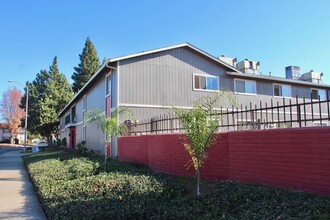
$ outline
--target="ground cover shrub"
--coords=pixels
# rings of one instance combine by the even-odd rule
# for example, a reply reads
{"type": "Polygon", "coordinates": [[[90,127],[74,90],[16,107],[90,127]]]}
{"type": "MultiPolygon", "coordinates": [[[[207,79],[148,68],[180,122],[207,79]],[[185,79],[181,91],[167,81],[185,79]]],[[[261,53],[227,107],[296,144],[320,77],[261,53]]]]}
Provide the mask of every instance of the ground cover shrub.
{"type": "Polygon", "coordinates": [[[64,137],[61,142],[62,146],[65,147],[67,146],[67,142],[65,137],[64,137]]]}
{"type": "Polygon", "coordinates": [[[64,152],[55,151],[29,155],[24,157],[25,164],[49,219],[185,219],[189,218],[198,219],[316,219],[330,219],[330,198],[318,196],[306,193],[300,193],[288,190],[282,190],[264,186],[231,182],[225,182],[203,181],[202,185],[204,193],[197,199],[194,193],[196,181],[192,178],[180,178],[154,173],[145,166],[131,164],[109,159],[103,167],[103,159],[99,157],[80,157],[71,152],[64,152]]]}

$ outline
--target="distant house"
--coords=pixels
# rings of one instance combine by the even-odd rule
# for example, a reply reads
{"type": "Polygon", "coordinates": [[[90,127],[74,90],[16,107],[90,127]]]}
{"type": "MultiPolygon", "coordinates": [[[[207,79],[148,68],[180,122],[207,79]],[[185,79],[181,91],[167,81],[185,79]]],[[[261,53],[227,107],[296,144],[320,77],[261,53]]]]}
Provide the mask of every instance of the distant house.
{"type": "Polygon", "coordinates": [[[0,123],[0,142],[8,142],[8,143],[10,142],[11,134],[9,127],[10,126],[6,123],[0,123]]]}
{"type": "MultiPolygon", "coordinates": [[[[8,142],[9,144],[11,137],[11,132],[8,124],[6,123],[0,123],[0,142],[8,142]]],[[[23,143],[24,139],[24,129],[20,127],[19,126],[17,133],[14,134],[13,137],[18,140],[18,143],[23,143]]]]}
{"type": "MultiPolygon", "coordinates": [[[[303,77],[297,77],[297,68],[291,68],[287,68],[287,78],[275,77],[268,75],[262,75],[259,71],[259,63],[247,60],[238,62],[234,59],[223,57],[215,57],[200,49],[188,43],[176,45],[109,59],[101,67],[60,113],[60,136],[67,139],[69,146],[74,147],[82,140],[86,141],[88,147],[98,150],[104,154],[102,133],[98,130],[95,124],[88,124],[84,119],[87,111],[97,108],[104,111],[105,117],[109,116],[112,110],[118,107],[126,107],[132,109],[138,119],[144,119],[157,115],[169,113],[172,106],[183,108],[191,108],[194,101],[219,89],[227,89],[234,92],[238,102],[244,106],[250,103],[268,102],[272,99],[282,100],[287,99],[303,98],[312,99],[320,97],[320,99],[328,99],[330,86],[315,82],[321,82],[322,74],[312,73],[303,77]],[[319,79],[311,81],[311,77],[319,79]]],[[[116,139],[114,138],[111,148],[111,155],[116,156],[117,152],[116,139]]]]}

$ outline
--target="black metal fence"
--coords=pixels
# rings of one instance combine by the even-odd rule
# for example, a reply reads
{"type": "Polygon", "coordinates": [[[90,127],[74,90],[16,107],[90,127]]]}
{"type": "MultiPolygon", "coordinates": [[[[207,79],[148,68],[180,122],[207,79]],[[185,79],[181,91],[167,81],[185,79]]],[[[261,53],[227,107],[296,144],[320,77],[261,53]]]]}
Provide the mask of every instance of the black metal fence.
{"type": "MultiPolygon", "coordinates": [[[[330,119],[330,111],[329,104],[330,100],[319,100],[308,99],[306,102],[306,98],[301,99],[297,97],[294,99],[284,99],[275,101],[271,99],[270,103],[262,103],[261,101],[257,104],[250,103],[249,107],[241,105],[237,107],[233,106],[230,108],[218,108],[216,114],[220,116],[218,131],[241,130],[271,129],[278,128],[300,127],[319,126],[328,126],[330,119]]],[[[129,126],[129,135],[137,135],[152,134],[183,132],[183,131],[178,118],[174,115],[161,115],[145,120],[143,120],[129,126]]]]}

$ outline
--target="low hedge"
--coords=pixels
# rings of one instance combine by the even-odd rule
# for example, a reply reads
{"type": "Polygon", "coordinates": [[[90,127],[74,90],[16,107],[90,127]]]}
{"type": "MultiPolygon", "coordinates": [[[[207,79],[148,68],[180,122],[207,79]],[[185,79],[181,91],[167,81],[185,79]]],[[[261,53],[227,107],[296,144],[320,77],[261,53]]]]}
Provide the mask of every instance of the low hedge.
{"type": "Polygon", "coordinates": [[[79,157],[69,152],[45,152],[24,157],[25,164],[36,189],[42,204],[49,219],[168,219],[184,219],[188,218],[201,219],[237,219],[256,218],[279,219],[296,218],[300,219],[307,218],[330,219],[330,198],[269,187],[258,185],[241,184],[233,182],[220,182],[202,181],[204,187],[201,198],[195,199],[194,192],[195,180],[190,178],[184,178],[172,177],[151,172],[147,167],[124,163],[109,159],[106,165],[102,164],[102,159],[97,157],[79,157]]]}

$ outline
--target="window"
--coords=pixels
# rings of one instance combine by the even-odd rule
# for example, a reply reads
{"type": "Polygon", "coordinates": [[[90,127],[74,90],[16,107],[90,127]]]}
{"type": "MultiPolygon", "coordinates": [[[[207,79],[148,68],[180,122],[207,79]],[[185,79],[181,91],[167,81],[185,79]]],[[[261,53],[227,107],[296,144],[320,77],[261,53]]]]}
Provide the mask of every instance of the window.
{"type": "Polygon", "coordinates": [[[256,82],[254,81],[245,80],[241,80],[235,79],[235,92],[238,93],[257,94],[256,93],[256,82]]]}
{"type": "Polygon", "coordinates": [[[68,114],[65,118],[65,125],[69,124],[71,122],[70,119],[70,114],[68,114]]]}
{"type": "Polygon", "coordinates": [[[73,123],[77,122],[76,121],[76,107],[74,106],[71,110],[71,118],[72,116],[71,121],[73,123]]]}
{"type": "Polygon", "coordinates": [[[109,76],[106,76],[106,90],[105,107],[105,111],[106,109],[105,113],[106,117],[110,117],[111,111],[111,100],[112,86],[111,88],[112,83],[111,79],[111,75],[107,75],[109,76]]]}
{"type": "Polygon", "coordinates": [[[86,111],[87,109],[87,97],[85,94],[83,97],[83,111],[86,111]]]}
{"type": "Polygon", "coordinates": [[[253,69],[253,62],[251,61],[249,61],[249,69],[253,69]]]}
{"type": "Polygon", "coordinates": [[[106,95],[111,95],[112,87],[111,89],[112,84],[111,79],[111,75],[108,75],[106,78],[106,95]]]}
{"type": "Polygon", "coordinates": [[[273,87],[273,92],[274,96],[283,97],[291,97],[291,86],[289,85],[284,85],[274,84],[273,87]]]}
{"type": "Polygon", "coordinates": [[[321,101],[326,100],[327,100],[326,90],[322,89],[311,89],[311,93],[312,99],[319,99],[319,96],[321,101]]]}
{"type": "Polygon", "coordinates": [[[193,79],[194,89],[199,90],[219,90],[219,81],[217,77],[210,76],[194,75],[193,79]]]}
{"type": "Polygon", "coordinates": [[[9,129],[4,129],[4,133],[9,133],[10,132],[9,129]]]}

